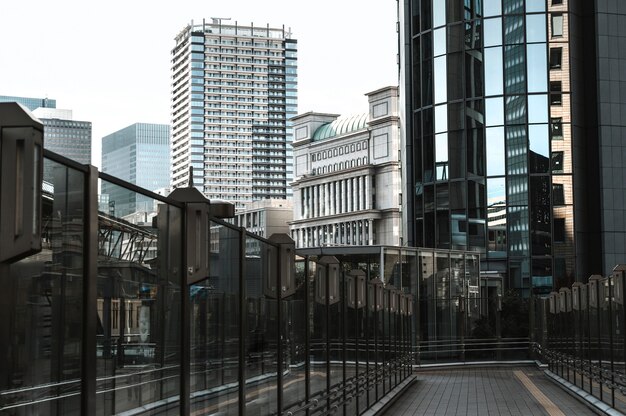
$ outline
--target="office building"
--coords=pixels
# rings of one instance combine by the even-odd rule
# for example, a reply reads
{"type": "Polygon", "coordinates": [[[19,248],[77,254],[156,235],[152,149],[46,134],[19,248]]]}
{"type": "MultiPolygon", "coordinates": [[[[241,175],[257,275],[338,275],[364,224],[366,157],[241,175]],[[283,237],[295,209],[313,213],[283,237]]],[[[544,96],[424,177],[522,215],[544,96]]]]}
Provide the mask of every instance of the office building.
{"type": "Polygon", "coordinates": [[[44,125],[44,147],[52,151],[62,155],[82,164],[91,164],[91,137],[92,131],[91,122],[74,120],[72,110],[56,109],[56,99],[23,97],[13,96],[0,96],[0,102],[16,102],[22,105],[31,111],[44,125]]]}
{"type": "Polygon", "coordinates": [[[220,199],[235,203],[237,209],[243,209],[247,203],[260,199],[285,199],[292,196],[288,185],[293,179],[291,146],[292,136],[288,119],[296,115],[297,83],[297,42],[285,28],[271,28],[267,26],[241,26],[229,19],[212,19],[211,23],[189,24],[176,37],[176,44],[172,51],[172,163],[171,182],[173,189],[189,185],[189,170],[193,168],[193,184],[210,199],[220,199]]]}
{"type": "Polygon", "coordinates": [[[46,108],[56,108],[56,99],[40,98],[21,97],[15,96],[8,96],[0,95],[0,102],[16,102],[22,105],[31,111],[41,107],[46,108]]]}
{"type": "Polygon", "coordinates": [[[245,209],[236,214],[234,220],[234,224],[241,227],[245,227],[249,231],[261,237],[268,238],[273,234],[289,234],[289,223],[293,218],[293,205],[291,200],[271,199],[264,199],[247,204],[245,209]]]}
{"type": "Polygon", "coordinates": [[[340,245],[401,245],[401,176],[399,154],[400,144],[398,110],[398,87],[386,87],[367,94],[369,105],[369,113],[350,116],[320,113],[306,113],[293,118],[295,135],[294,150],[296,181],[292,184],[294,195],[294,219],[291,223],[292,237],[299,248],[340,245]]]}
{"type": "Polygon", "coordinates": [[[623,197],[626,178],[623,110],[626,96],[620,93],[626,80],[623,37],[626,25],[620,23],[626,8],[626,3],[577,0],[495,0],[473,1],[401,1],[401,81],[404,97],[403,117],[404,123],[405,221],[409,245],[469,250],[481,253],[481,271],[503,277],[507,288],[519,289],[521,293],[544,292],[587,278],[591,274],[606,274],[625,257],[626,227],[623,197]]]}
{"type": "MultiPolygon", "coordinates": [[[[122,179],[139,186],[153,191],[165,188],[169,185],[170,141],[170,126],[162,124],[136,123],[106,136],[102,140],[102,168],[103,172],[122,179]]],[[[108,195],[109,212],[113,212],[118,216],[124,216],[134,213],[151,213],[156,212],[152,199],[137,194],[103,181],[102,186],[102,193],[108,195]]]]}
{"type": "Polygon", "coordinates": [[[41,120],[44,126],[44,146],[45,148],[82,164],[91,164],[91,155],[92,123],[88,121],[80,121],[74,119],[72,110],[52,108],[48,107],[39,107],[32,111],[33,115],[41,120]]]}

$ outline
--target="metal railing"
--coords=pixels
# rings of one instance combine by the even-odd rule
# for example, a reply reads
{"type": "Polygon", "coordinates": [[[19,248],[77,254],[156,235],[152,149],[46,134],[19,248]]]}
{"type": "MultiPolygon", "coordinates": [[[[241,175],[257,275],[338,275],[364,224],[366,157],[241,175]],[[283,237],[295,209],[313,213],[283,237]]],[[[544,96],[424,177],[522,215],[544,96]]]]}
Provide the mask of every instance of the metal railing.
{"type": "Polygon", "coordinates": [[[626,269],[626,265],[617,265],[611,276],[605,277],[594,275],[590,277],[588,283],[575,283],[571,288],[563,288],[547,297],[532,299],[531,338],[533,351],[548,365],[550,371],[580,389],[622,412],[626,411],[626,345],[623,340],[626,333],[626,318],[624,309],[626,269]]]}

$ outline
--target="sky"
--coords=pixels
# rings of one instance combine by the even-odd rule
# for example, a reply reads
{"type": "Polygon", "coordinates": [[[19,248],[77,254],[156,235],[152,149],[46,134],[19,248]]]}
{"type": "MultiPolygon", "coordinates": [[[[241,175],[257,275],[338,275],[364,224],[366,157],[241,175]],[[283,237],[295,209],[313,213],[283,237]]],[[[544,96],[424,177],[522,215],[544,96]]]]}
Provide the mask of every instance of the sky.
{"type": "Polygon", "coordinates": [[[342,114],[355,114],[367,111],[367,100],[364,94],[385,86],[398,84],[396,17],[398,4],[393,0],[239,0],[209,1],[187,0],[168,1],[125,0],[94,1],[86,0],[4,1],[0,13],[0,95],[53,98],[57,100],[57,108],[73,109],[74,119],[92,121],[92,165],[101,166],[100,148],[102,137],[136,122],[170,124],[170,54],[176,34],[192,21],[197,22],[213,17],[228,18],[241,24],[291,28],[293,38],[298,39],[298,113],[313,111],[342,114]]]}

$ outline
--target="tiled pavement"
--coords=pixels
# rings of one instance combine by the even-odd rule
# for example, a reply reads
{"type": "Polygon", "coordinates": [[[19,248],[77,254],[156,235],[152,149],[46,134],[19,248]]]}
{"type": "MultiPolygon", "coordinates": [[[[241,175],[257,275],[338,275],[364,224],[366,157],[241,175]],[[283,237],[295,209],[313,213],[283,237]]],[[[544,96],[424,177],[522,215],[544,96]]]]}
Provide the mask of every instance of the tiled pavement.
{"type": "Polygon", "coordinates": [[[536,367],[485,367],[481,368],[443,369],[416,372],[417,382],[407,389],[404,393],[384,414],[391,416],[431,415],[478,415],[482,416],[509,415],[513,416],[542,415],[556,416],[567,415],[595,415],[592,411],[552,382],[536,367]]]}

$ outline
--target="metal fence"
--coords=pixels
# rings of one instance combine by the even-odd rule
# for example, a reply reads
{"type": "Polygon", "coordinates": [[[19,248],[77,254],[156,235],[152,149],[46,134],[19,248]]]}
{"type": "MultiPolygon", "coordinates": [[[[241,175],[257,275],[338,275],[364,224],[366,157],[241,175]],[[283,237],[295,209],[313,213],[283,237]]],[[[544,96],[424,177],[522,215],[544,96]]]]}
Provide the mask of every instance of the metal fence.
{"type": "Polygon", "coordinates": [[[296,258],[293,242],[289,238],[266,240],[212,216],[207,227],[208,278],[188,283],[187,277],[189,266],[186,230],[189,220],[185,204],[144,190],[50,152],[45,152],[41,213],[42,226],[41,251],[16,261],[0,263],[0,304],[2,308],[0,332],[0,413],[10,415],[52,415],[229,414],[252,415],[287,414],[319,415],[326,414],[356,415],[365,412],[411,373],[411,324],[413,303],[408,295],[378,281],[366,281],[363,270],[342,265],[333,257],[304,256],[296,258]]]}
{"type": "Polygon", "coordinates": [[[605,277],[594,275],[589,278],[588,283],[575,283],[571,288],[563,288],[547,297],[537,297],[532,299],[531,335],[534,348],[539,357],[548,364],[550,371],[580,389],[622,412],[626,411],[626,370],[625,366],[626,348],[624,337],[626,330],[626,318],[624,311],[626,265],[618,265],[611,276],[605,277]]]}

